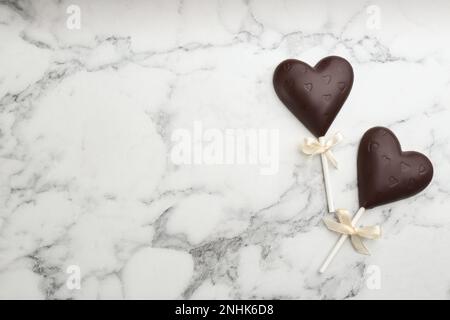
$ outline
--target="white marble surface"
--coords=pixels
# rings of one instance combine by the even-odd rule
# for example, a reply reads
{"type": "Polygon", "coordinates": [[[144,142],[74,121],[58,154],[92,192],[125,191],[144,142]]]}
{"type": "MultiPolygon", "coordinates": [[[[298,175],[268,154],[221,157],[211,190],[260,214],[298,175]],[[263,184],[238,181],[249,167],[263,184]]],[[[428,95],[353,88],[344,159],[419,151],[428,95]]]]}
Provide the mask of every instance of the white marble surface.
{"type": "Polygon", "coordinates": [[[190,1],[29,1],[0,1],[0,298],[46,299],[169,298],[179,299],[228,298],[286,298],[291,299],[450,298],[450,124],[450,1],[190,1]],[[369,257],[358,255],[347,242],[325,276],[316,272],[337,237],[321,224],[326,208],[319,158],[308,160],[297,149],[307,131],[280,103],[271,84],[274,67],[285,58],[297,58],[313,64],[326,55],[342,55],[354,66],[355,82],[349,98],[329,132],[342,131],[346,140],[334,150],[341,167],[331,172],[337,207],[357,210],[356,155],[358,142],[365,130],[376,125],[388,126],[397,134],[404,148],[421,151],[431,158],[436,174],[430,186],[418,196],[371,210],[363,219],[364,224],[381,223],[384,238],[366,243],[373,254],[369,257]],[[254,128],[279,130],[278,173],[264,176],[256,165],[175,165],[170,159],[175,129],[192,129],[194,121],[218,130],[254,128]],[[66,9],[73,3],[81,8],[81,29],[68,29],[66,9]],[[67,285],[69,266],[78,266],[81,273],[81,289],[74,289],[67,285]],[[379,289],[367,284],[379,273],[379,289]],[[381,9],[379,22],[371,9],[381,9]]]}

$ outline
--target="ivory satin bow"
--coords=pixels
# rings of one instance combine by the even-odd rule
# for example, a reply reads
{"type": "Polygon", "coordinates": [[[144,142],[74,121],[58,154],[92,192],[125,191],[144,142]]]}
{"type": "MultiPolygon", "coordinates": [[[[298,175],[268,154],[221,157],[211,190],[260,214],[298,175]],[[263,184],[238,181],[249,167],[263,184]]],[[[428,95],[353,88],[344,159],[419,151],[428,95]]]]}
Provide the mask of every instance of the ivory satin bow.
{"type": "Polygon", "coordinates": [[[330,149],[337,144],[343,139],[342,135],[339,133],[335,133],[331,138],[327,139],[325,137],[321,137],[318,139],[310,137],[305,139],[304,143],[302,146],[302,152],[308,155],[313,155],[320,154],[324,153],[326,157],[333,165],[336,169],[338,167],[338,163],[330,149]]]}
{"type": "Polygon", "coordinates": [[[369,251],[364,245],[361,238],[372,239],[378,239],[381,235],[381,228],[378,226],[371,226],[367,227],[355,228],[352,224],[350,214],[347,210],[341,209],[337,209],[336,212],[339,222],[328,218],[324,218],[323,220],[329,230],[342,234],[349,235],[352,243],[356,251],[361,254],[370,255],[369,251]]]}

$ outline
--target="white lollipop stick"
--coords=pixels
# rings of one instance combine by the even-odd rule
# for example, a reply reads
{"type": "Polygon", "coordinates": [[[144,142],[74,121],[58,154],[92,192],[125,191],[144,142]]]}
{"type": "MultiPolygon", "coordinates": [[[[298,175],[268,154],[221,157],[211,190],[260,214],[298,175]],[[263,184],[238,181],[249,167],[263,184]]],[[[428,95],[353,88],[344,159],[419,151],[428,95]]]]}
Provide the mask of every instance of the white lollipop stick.
{"type": "MultiPolygon", "coordinates": [[[[335,256],[341,247],[348,237],[348,235],[342,234],[339,239],[326,259],[319,271],[320,273],[324,273],[335,256]]],[[[353,227],[358,221],[361,217],[365,211],[365,207],[361,207],[357,212],[353,218],[352,222],[353,227]]]]}
{"type": "MultiPolygon", "coordinates": [[[[323,173],[325,187],[328,209],[329,212],[333,212],[335,211],[333,198],[331,186],[330,181],[329,170],[328,161],[326,157],[325,153],[321,153],[321,158],[323,173]]],[[[319,140],[320,143],[324,143],[325,139],[324,137],[320,137],[319,140]]]]}
{"type": "Polygon", "coordinates": [[[335,211],[332,192],[330,180],[329,169],[329,161],[337,168],[337,162],[332,153],[331,148],[337,144],[342,140],[342,135],[339,133],[335,133],[331,138],[327,139],[323,136],[318,138],[306,138],[304,143],[301,148],[302,152],[308,155],[315,155],[320,154],[321,156],[322,167],[324,180],[327,203],[329,212],[333,212],[335,211]]]}

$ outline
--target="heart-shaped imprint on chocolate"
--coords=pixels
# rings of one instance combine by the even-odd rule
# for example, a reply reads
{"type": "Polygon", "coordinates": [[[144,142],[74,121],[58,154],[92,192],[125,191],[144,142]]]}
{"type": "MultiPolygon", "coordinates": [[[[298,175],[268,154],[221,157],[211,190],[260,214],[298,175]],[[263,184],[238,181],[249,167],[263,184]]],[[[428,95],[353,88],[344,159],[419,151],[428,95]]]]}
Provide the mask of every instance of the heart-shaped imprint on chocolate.
{"type": "Polygon", "coordinates": [[[429,159],[423,154],[413,151],[402,151],[399,141],[392,131],[383,127],[375,127],[368,130],[363,136],[359,146],[357,162],[358,187],[359,191],[359,200],[360,206],[366,209],[385,204],[412,196],[420,192],[431,182],[433,174],[433,166],[429,159]]]}
{"type": "Polygon", "coordinates": [[[279,98],[296,117],[299,120],[304,124],[307,129],[317,137],[320,137],[325,135],[348,96],[351,90],[353,83],[353,70],[349,62],[341,57],[333,56],[329,56],[319,61],[314,68],[301,61],[293,59],[286,60],[279,64],[274,72],[273,83],[276,92],[279,98]]]}

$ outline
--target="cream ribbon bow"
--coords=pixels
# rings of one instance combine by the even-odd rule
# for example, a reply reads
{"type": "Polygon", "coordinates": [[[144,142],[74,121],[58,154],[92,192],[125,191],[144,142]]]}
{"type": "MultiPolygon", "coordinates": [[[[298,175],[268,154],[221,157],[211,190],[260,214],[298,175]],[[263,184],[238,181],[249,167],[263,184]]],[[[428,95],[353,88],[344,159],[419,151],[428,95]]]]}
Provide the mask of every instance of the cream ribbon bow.
{"type": "Polygon", "coordinates": [[[318,139],[310,137],[305,139],[304,143],[301,148],[302,152],[308,155],[313,155],[320,154],[324,153],[328,160],[332,163],[335,168],[338,168],[338,163],[330,149],[341,141],[344,137],[339,133],[335,133],[331,138],[327,139],[325,137],[321,137],[318,139]]]}
{"type": "Polygon", "coordinates": [[[339,233],[351,236],[351,241],[356,251],[362,254],[370,255],[369,251],[364,245],[361,238],[372,239],[378,239],[381,235],[381,228],[378,226],[372,226],[359,228],[355,228],[352,224],[350,214],[347,210],[341,209],[337,209],[336,212],[339,222],[328,218],[324,218],[323,220],[329,230],[339,233]]]}

